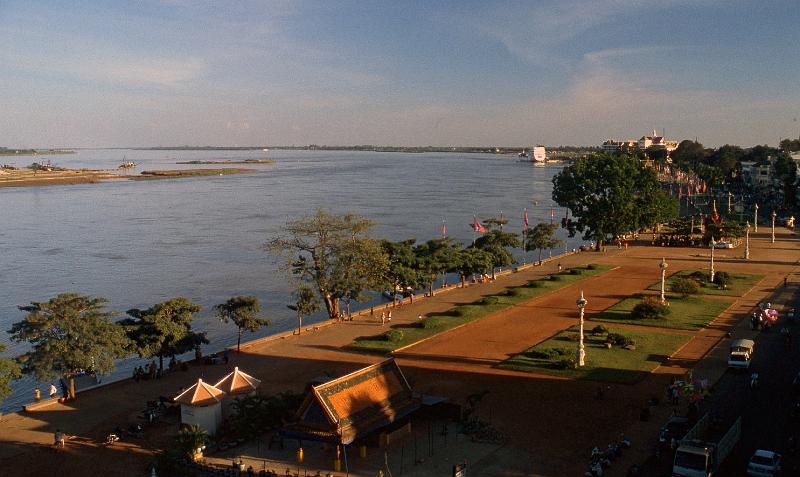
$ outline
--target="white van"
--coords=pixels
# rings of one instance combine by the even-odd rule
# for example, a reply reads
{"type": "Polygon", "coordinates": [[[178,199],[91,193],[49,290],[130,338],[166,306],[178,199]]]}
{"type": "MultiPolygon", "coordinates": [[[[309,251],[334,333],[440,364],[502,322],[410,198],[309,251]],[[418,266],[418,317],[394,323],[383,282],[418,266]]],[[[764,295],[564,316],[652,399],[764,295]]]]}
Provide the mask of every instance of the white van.
{"type": "Polygon", "coordinates": [[[755,344],[754,341],[746,339],[738,339],[731,342],[730,349],[730,353],[728,361],[728,367],[732,368],[743,369],[749,368],[755,344]]]}

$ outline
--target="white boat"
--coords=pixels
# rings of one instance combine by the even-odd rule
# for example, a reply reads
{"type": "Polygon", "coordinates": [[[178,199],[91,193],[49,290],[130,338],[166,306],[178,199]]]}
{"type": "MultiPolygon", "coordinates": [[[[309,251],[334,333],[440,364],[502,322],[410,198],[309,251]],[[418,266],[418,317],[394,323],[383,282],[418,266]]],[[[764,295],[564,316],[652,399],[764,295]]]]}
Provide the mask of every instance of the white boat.
{"type": "Polygon", "coordinates": [[[545,147],[541,145],[538,145],[532,148],[531,155],[531,160],[534,162],[542,162],[542,163],[546,161],[546,151],[545,147]]]}

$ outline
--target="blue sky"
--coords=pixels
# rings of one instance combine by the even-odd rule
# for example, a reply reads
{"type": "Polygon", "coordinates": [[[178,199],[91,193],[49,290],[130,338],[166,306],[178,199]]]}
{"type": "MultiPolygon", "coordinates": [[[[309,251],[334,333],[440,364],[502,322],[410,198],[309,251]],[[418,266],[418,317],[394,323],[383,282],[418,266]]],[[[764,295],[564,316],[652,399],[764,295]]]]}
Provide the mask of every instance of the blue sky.
{"type": "Polygon", "coordinates": [[[598,144],[607,138],[637,138],[654,128],[677,140],[697,137],[705,144],[777,144],[779,138],[800,136],[800,10],[795,0],[753,1],[738,0],[442,1],[166,1],[106,2],[0,1],[0,145],[41,147],[60,146],[248,145],[329,144],[462,145],[598,144]]]}

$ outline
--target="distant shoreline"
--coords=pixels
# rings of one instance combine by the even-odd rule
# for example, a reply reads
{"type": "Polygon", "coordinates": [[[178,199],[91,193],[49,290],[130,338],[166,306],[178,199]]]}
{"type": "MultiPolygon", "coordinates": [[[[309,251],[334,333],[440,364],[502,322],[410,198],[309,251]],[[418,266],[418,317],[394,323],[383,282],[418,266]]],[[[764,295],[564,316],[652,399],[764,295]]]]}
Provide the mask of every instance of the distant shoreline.
{"type": "Polygon", "coordinates": [[[244,160],[201,160],[179,161],[174,164],[191,165],[214,164],[270,164],[275,161],[268,159],[246,159],[244,160]]]}
{"type": "Polygon", "coordinates": [[[11,187],[35,187],[61,185],[94,184],[100,182],[118,180],[153,180],[176,179],[186,177],[215,176],[258,172],[254,169],[234,168],[206,169],[158,170],[144,171],[140,174],[117,174],[102,170],[90,170],[86,169],[78,170],[69,169],[53,171],[35,171],[27,169],[0,169],[0,188],[11,187]]]}
{"type": "MultiPolygon", "coordinates": [[[[133,150],[160,151],[260,151],[267,152],[271,150],[293,150],[304,151],[308,150],[333,151],[379,152],[422,153],[471,153],[494,154],[516,154],[523,150],[527,150],[531,146],[507,147],[457,147],[435,146],[377,146],[371,145],[343,146],[307,145],[305,146],[248,146],[236,147],[214,146],[192,146],[129,148],[133,150]]],[[[549,147],[547,150],[563,154],[592,153],[598,152],[600,148],[586,147],[569,147],[549,147]]]]}
{"type": "Polygon", "coordinates": [[[22,149],[4,148],[0,148],[0,156],[6,157],[25,156],[50,155],[74,154],[76,150],[68,149],[22,149]]]}

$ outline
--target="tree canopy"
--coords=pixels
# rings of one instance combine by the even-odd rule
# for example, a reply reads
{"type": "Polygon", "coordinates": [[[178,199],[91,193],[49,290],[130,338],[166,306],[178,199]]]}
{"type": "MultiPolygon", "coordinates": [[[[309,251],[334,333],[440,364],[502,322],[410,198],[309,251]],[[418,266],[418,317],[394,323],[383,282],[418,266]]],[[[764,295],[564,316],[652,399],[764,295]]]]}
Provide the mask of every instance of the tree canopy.
{"type": "Polygon", "coordinates": [[[434,239],[418,245],[414,249],[415,253],[418,258],[418,267],[424,274],[425,278],[425,282],[428,286],[430,295],[433,296],[433,285],[438,275],[451,271],[455,271],[458,269],[460,256],[459,252],[460,244],[456,243],[450,238],[434,239]]]}
{"type": "Polygon", "coordinates": [[[73,373],[79,370],[86,370],[99,374],[109,374],[114,368],[114,360],[126,356],[129,342],[120,326],[112,321],[113,313],[105,310],[106,299],[80,295],[72,293],[64,293],[46,302],[33,302],[29,305],[18,307],[27,314],[24,320],[13,324],[9,332],[13,340],[20,342],[26,341],[32,344],[32,350],[21,357],[23,373],[32,373],[40,380],[44,381],[56,377],[68,376],[70,383],[69,398],[75,398],[73,373]]]}
{"type": "Polygon", "coordinates": [[[269,320],[259,317],[260,305],[258,298],[254,296],[235,296],[221,304],[215,305],[214,310],[218,318],[225,323],[232,322],[236,325],[238,330],[237,347],[237,352],[240,351],[241,338],[244,330],[254,332],[260,328],[270,324],[269,320]]]}
{"type": "Polygon", "coordinates": [[[493,265],[494,258],[490,253],[477,248],[469,247],[460,251],[457,263],[457,269],[463,286],[468,275],[485,273],[491,269],[493,265]]]}
{"type": "Polygon", "coordinates": [[[539,260],[541,261],[543,250],[564,246],[564,241],[554,235],[558,227],[556,224],[538,223],[537,225],[527,231],[525,240],[526,250],[539,250],[539,260]]]}
{"type": "Polygon", "coordinates": [[[424,275],[419,268],[418,263],[418,258],[414,251],[415,238],[396,242],[384,240],[380,243],[388,259],[388,263],[386,275],[386,282],[390,286],[392,291],[393,302],[396,301],[396,292],[400,290],[404,291],[408,288],[415,289],[421,288],[426,283],[424,275]]]}
{"type": "Polygon", "coordinates": [[[293,303],[286,306],[297,313],[298,327],[298,335],[302,329],[302,320],[303,316],[308,316],[316,312],[320,309],[319,301],[313,288],[301,282],[292,294],[293,299],[293,303]]]}
{"type": "Polygon", "coordinates": [[[174,356],[193,350],[201,344],[208,344],[205,333],[196,333],[191,330],[191,324],[195,314],[201,310],[201,306],[182,297],[178,297],[167,301],[159,303],[148,309],[131,309],[126,312],[130,317],[120,322],[138,354],[144,358],[159,357],[159,368],[163,370],[163,357],[168,356],[174,356]]]}
{"type": "Polygon", "coordinates": [[[490,230],[476,239],[473,247],[488,253],[492,256],[492,274],[494,278],[494,267],[498,267],[509,266],[517,262],[516,261],[508,248],[519,248],[521,245],[519,237],[517,234],[498,230],[494,230],[490,230]]]}
{"type": "Polygon", "coordinates": [[[561,206],[569,208],[575,220],[571,221],[570,236],[574,236],[577,231],[583,232],[583,239],[596,239],[598,248],[606,240],[630,231],[640,230],[668,220],[677,214],[677,203],[662,190],[654,170],[641,164],[640,160],[624,155],[599,154],[590,158],[580,158],[573,164],[565,168],[553,178],[553,199],[561,206]]]}
{"type": "MultiPolygon", "coordinates": [[[[5,358],[0,358],[0,404],[9,395],[11,394],[10,381],[21,378],[21,367],[13,360],[5,358]]],[[[6,349],[4,345],[0,342],[0,353],[4,352],[6,349]]]]}
{"type": "Polygon", "coordinates": [[[339,318],[340,313],[340,303],[343,298],[358,299],[364,290],[376,290],[384,285],[389,261],[379,241],[368,236],[374,222],[354,214],[334,215],[320,209],[315,214],[288,221],[279,235],[272,238],[265,245],[265,250],[287,259],[288,268],[293,276],[316,289],[331,319],[339,318]]]}

